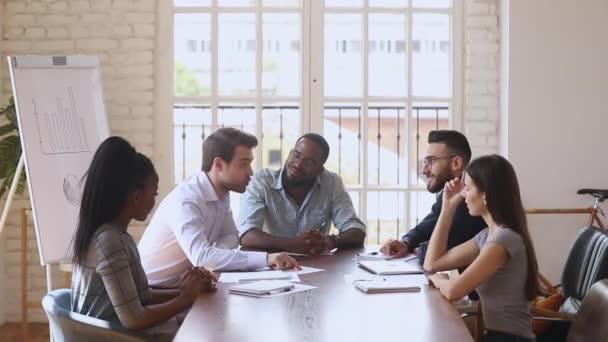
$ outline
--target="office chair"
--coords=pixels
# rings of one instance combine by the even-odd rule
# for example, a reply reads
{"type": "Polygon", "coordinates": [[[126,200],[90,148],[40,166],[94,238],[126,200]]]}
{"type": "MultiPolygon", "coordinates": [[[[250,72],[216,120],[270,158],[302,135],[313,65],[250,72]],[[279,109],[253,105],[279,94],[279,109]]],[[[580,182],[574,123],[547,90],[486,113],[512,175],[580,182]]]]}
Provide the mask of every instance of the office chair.
{"type": "Polygon", "coordinates": [[[49,319],[51,333],[55,342],[85,341],[89,342],[106,341],[122,341],[129,342],[150,340],[152,337],[140,332],[131,331],[120,324],[110,322],[76,313],[71,311],[71,291],[68,289],[58,289],[47,294],[42,300],[42,306],[49,319]]]}

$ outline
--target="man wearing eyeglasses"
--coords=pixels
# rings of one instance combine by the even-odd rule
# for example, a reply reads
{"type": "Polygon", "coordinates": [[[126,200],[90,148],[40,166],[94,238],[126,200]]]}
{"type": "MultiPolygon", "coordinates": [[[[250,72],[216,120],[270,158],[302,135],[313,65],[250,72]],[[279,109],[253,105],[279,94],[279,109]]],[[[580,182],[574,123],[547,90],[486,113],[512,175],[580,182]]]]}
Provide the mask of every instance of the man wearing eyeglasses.
{"type": "MultiPolygon", "coordinates": [[[[441,192],[446,182],[457,177],[461,177],[471,158],[471,149],[465,136],[459,132],[452,130],[437,130],[429,132],[427,153],[424,159],[422,172],[427,180],[426,188],[429,192],[438,194],[429,214],[417,225],[403,236],[401,240],[390,240],[381,247],[381,252],[387,255],[393,255],[397,257],[403,256],[420,246],[419,257],[420,263],[424,261],[426,243],[429,241],[440,214],[442,206],[442,199],[441,192]]],[[[456,211],[448,240],[448,249],[452,248],[473,238],[487,226],[481,217],[473,217],[469,215],[466,203],[462,201],[456,211]]]]}
{"type": "Polygon", "coordinates": [[[255,174],[242,197],[238,220],[240,243],[243,247],[257,250],[284,251],[305,254],[322,254],[336,248],[362,247],[365,237],[366,227],[356,215],[353,205],[340,177],[324,168],[330,149],[326,140],[318,134],[308,133],[298,139],[281,170],[262,169],[255,174]],[[340,234],[329,234],[332,221],[340,234]]]}

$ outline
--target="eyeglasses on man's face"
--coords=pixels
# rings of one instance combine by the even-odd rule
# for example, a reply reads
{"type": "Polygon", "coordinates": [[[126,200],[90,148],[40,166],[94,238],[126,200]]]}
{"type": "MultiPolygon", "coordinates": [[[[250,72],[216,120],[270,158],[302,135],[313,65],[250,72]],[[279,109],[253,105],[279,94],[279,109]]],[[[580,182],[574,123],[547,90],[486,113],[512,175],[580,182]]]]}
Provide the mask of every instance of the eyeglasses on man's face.
{"type": "Polygon", "coordinates": [[[432,156],[428,156],[423,159],[423,167],[427,167],[428,165],[429,169],[437,160],[442,160],[451,159],[455,157],[456,157],[456,155],[452,155],[450,156],[440,157],[432,156]]]}
{"type": "Polygon", "coordinates": [[[301,161],[305,168],[314,168],[318,166],[319,164],[320,163],[315,160],[310,158],[304,158],[301,152],[295,149],[292,149],[289,154],[290,154],[292,161],[301,161]]]}

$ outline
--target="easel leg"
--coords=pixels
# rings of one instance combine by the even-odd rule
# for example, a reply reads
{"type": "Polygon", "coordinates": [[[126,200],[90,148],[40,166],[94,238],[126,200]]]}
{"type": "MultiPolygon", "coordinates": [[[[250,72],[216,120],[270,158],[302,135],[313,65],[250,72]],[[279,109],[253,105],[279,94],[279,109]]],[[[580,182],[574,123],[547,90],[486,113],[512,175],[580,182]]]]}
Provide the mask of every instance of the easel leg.
{"type": "MultiPolygon", "coordinates": [[[[47,288],[47,290],[48,294],[49,293],[53,290],[52,277],[52,269],[51,264],[47,264],[46,267],[47,288]]],[[[49,323],[49,330],[50,342],[52,342],[54,341],[54,337],[53,337],[51,328],[50,327],[50,321],[49,323]]]]}
{"type": "Polygon", "coordinates": [[[27,209],[22,207],[21,212],[21,293],[22,315],[21,323],[22,337],[23,341],[28,341],[28,332],[27,328],[28,322],[28,290],[27,275],[28,271],[27,258],[27,209]]]}
{"type": "Polygon", "coordinates": [[[24,163],[24,157],[22,153],[18,165],[16,169],[14,177],[12,181],[11,186],[8,193],[5,205],[3,209],[2,215],[0,218],[0,233],[3,229],[7,220],[9,211],[11,206],[14,195],[15,195],[19,179],[23,171],[24,163]]]}

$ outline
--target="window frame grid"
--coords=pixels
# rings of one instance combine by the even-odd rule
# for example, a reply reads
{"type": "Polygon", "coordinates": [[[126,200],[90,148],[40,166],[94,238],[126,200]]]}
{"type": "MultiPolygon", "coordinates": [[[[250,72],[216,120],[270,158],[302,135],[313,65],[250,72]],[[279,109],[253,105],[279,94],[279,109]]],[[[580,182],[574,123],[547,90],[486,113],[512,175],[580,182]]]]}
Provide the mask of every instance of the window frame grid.
{"type": "MultiPolygon", "coordinates": [[[[462,75],[462,55],[454,51],[462,51],[464,5],[459,1],[452,1],[449,8],[413,8],[413,0],[408,0],[408,6],[403,8],[379,8],[369,7],[369,0],[364,0],[361,8],[325,8],[322,0],[303,0],[298,7],[264,7],[261,0],[251,7],[218,7],[218,0],[212,0],[209,6],[193,7],[175,7],[172,0],[162,0],[158,10],[170,8],[171,17],[168,24],[161,21],[161,26],[170,27],[168,34],[161,35],[161,40],[170,41],[171,53],[165,55],[170,64],[168,88],[171,107],[170,119],[173,126],[173,107],[178,104],[208,104],[211,109],[211,131],[218,128],[219,106],[229,104],[251,104],[255,106],[256,124],[256,135],[261,138],[263,129],[263,106],[275,103],[296,103],[300,109],[300,133],[310,131],[323,133],[324,109],[326,104],[339,103],[361,105],[361,127],[363,134],[359,148],[362,155],[362,166],[360,184],[346,186],[347,191],[359,194],[359,212],[362,220],[367,224],[367,193],[372,192],[402,192],[405,200],[403,204],[405,213],[403,225],[408,229],[411,220],[410,203],[413,193],[425,191],[424,184],[415,184],[409,174],[404,185],[379,185],[369,184],[367,142],[369,111],[370,104],[381,103],[402,106],[405,116],[405,135],[402,139],[404,157],[409,170],[412,157],[409,146],[415,118],[413,105],[443,103],[449,108],[448,125],[456,130],[462,128],[462,89],[464,82],[462,75]],[[323,92],[324,34],[324,20],[327,13],[361,14],[362,92],[361,97],[339,97],[325,96],[323,92]],[[218,91],[218,57],[219,13],[249,13],[255,15],[256,45],[256,96],[219,96],[218,91]],[[369,14],[405,14],[406,22],[407,60],[407,96],[368,96],[369,82],[369,67],[368,63],[369,49],[369,14]],[[262,94],[263,26],[262,16],[267,13],[298,13],[300,22],[300,96],[268,96],[262,94]],[[174,52],[173,31],[175,15],[181,13],[209,13],[211,17],[211,96],[174,96],[173,91],[174,69],[173,62],[174,52]],[[444,14],[448,16],[450,44],[449,73],[450,97],[427,97],[413,96],[413,16],[420,13],[444,14]]],[[[255,168],[261,167],[263,148],[255,149],[255,168]]],[[[171,170],[175,171],[173,163],[174,158],[170,156],[171,170]]],[[[167,79],[167,72],[156,79],[167,79]]],[[[174,141],[172,129],[170,147],[174,141]]]]}

